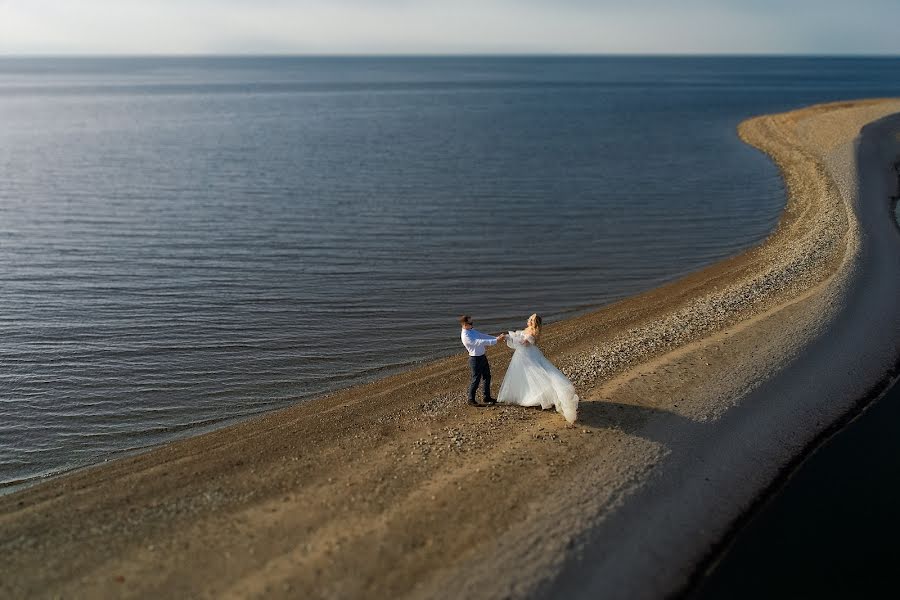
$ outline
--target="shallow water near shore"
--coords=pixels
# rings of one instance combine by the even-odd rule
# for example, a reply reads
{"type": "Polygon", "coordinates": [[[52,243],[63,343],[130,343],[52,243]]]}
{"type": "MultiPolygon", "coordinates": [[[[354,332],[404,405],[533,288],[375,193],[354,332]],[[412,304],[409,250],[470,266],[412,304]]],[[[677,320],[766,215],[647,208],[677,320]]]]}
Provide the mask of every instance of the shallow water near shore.
{"type": "Polygon", "coordinates": [[[0,59],[0,295],[0,484],[25,481],[280,406],[457,350],[456,313],[470,311],[486,331],[516,325],[533,310],[555,319],[635,293],[756,244],[774,227],[785,198],[775,165],[736,138],[735,125],[750,115],[826,100],[900,94],[894,59],[571,58],[444,58],[0,59]]]}

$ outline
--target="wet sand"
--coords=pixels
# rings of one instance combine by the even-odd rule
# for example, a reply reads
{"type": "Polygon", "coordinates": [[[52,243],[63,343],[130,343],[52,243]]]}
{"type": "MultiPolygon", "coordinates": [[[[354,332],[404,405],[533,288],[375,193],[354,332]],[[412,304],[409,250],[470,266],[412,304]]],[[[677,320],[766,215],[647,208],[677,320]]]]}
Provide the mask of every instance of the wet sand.
{"type": "MultiPolygon", "coordinates": [[[[894,266],[877,264],[877,257],[898,240],[874,231],[861,207],[884,191],[858,186],[856,140],[862,126],[900,110],[900,100],[881,100],[823,105],[742,122],[740,137],[771,155],[784,174],[789,199],[777,230],[760,246],[670,284],[587,315],[545,327],[544,352],[572,378],[582,398],[578,424],[569,427],[556,412],[510,407],[472,409],[465,404],[466,359],[460,355],[223,429],[70,475],[0,498],[1,596],[25,596],[396,597],[502,598],[528,596],[657,597],[679,590],[731,523],[801,450],[895,362],[888,337],[897,338],[893,311],[879,330],[840,337],[887,306],[857,306],[870,279],[880,280],[894,266]],[[859,353],[864,365],[840,363],[840,374],[831,359],[859,353]],[[830,385],[837,374],[849,384],[830,385]]],[[[496,391],[509,358],[508,349],[490,350],[496,391]]],[[[874,177],[885,170],[883,151],[864,158],[874,177]]]]}

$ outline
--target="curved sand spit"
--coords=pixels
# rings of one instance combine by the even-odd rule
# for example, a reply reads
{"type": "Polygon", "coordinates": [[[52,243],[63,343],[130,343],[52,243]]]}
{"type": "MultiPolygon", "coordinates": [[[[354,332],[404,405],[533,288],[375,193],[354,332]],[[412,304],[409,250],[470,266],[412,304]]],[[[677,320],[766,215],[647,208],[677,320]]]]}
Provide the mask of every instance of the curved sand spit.
{"type": "MultiPolygon", "coordinates": [[[[742,122],[740,137],[771,155],[783,171],[789,200],[778,230],[763,245],[664,287],[547,328],[545,351],[573,378],[583,399],[577,425],[569,428],[556,413],[517,408],[470,409],[463,402],[466,362],[458,356],[139,455],[65,476],[0,499],[0,597],[387,597],[505,598],[522,596],[656,598],[679,590],[732,523],[807,443],[852,407],[897,362],[900,333],[900,235],[890,221],[888,196],[896,192],[891,164],[900,155],[899,120],[900,100],[882,100],[823,105],[742,122]]],[[[490,354],[498,382],[509,352],[499,347],[490,354]]]]}

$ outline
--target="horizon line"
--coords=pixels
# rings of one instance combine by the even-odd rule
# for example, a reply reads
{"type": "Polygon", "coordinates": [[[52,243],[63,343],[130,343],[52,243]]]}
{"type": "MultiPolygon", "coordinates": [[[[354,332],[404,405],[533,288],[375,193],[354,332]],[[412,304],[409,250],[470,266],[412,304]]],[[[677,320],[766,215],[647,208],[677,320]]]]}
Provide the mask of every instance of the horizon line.
{"type": "Polygon", "coordinates": [[[296,53],[278,52],[197,52],[175,53],[162,52],[134,53],[55,53],[51,52],[21,53],[8,53],[0,52],[0,59],[19,58],[546,58],[738,58],[900,58],[900,53],[851,53],[729,52],[712,53],[704,52],[667,53],[615,52],[467,52],[452,53],[448,52],[422,52],[418,53],[406,52],[321,52],[296,53]]]}

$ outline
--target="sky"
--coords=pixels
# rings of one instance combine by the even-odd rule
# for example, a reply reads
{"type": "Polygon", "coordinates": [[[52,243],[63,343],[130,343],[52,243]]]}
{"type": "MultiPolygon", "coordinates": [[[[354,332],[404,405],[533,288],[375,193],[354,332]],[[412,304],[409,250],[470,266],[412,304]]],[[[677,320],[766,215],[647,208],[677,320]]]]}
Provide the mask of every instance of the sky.
{"type": "Polygon", "coordinates": [[[500,53],[707,54],[900,54],[900,0],[341,0],[0,0],[0,54],[471,54],[500,53]]]}

